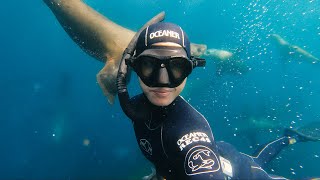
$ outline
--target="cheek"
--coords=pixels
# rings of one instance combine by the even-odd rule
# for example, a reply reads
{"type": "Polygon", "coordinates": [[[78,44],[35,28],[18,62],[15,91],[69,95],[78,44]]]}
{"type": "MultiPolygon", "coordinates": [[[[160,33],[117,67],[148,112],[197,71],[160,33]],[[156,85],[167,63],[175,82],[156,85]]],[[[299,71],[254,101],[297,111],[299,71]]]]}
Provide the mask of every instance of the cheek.
{"type": "Polygon", "coordinates": [[[177,97],[180,93],[177,91],[175,91],[171,93],[169,97],[168,95],[168,98],[164,99],[165,103],[168,105],[172,103],[177,97]]]}
{"type": "Polygon", "coordinates": [[[171,97],[172,101],[173,100],[180,94],[180,92],[176,90],[177,91],[172,92],[171,97]]]}

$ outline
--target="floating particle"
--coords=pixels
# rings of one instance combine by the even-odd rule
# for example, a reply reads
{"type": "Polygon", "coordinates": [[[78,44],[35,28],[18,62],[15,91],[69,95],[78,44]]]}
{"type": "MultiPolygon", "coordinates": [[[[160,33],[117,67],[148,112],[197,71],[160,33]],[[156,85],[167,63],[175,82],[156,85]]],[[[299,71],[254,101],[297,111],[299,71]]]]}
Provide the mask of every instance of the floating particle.
{"type": "Polygon", "coordinates": [[[90,140],[88,138],[84,138],[86,139],[83,139],[83,145],[85,146],[89,146],[90,144],[90,140]]]}

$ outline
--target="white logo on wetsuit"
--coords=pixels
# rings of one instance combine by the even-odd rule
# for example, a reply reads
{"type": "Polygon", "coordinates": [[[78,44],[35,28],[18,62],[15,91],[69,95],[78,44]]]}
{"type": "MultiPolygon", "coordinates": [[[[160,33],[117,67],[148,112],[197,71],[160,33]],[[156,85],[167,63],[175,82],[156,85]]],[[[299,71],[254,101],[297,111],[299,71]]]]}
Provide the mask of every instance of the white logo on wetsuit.
{"type": "Polygon", "coordinates": [[[220,159],[221,165],[223,173],[227,175],[229,177],[233,177],[233,169],[230,161],[226,159],[221,156],[219,157],[220,159]]]}
{"type": "Polygon", "coordinates": [[[149,37],[150,39],[157,38],[161,37],[166,36],[178,39],[180,39],[179,35],[180,34],[176,32],[171,30],[158,30],[158,31],[150,33],[149,37]]]}
{"type": "Polygon", "coordinates": [[[140,143],[139,143],[142,149],[150,155],[152,155],[152,147],[150,143],[145,139],[140,139],[140,143]]]}
{"type": "Polygon", "coordinates": [[[210,143],[211,142],[209,138],[205,133],[201,132],[192,132],[194,133],[190,133],[185,135],[177,141],[177,145],[178,145],[181,151],[187,146],[193,143],[194,142],[200,142],[198,141],[206,142],[210,143]]]}
{"type": "Polygon", "coordinates": [[[191,168],[192,172],[198,171],[200,169],[212,169],[213,166],[216,162],[213,160],[209,158],[210,159],[205,159],[209,157],[211,152],[209,150],[201,149],[196,151],[190,156],[190,160],[189,158],[188,163],[189,168],[191,168]],[[198,163],[196,161],[202,162],[200,164],[196,164],[198,163]]]}
{"type": "Polygon", "coordinates": [[[217,157],[215,153],[209,148],[208,147],[199,145],[194,147],[189,150],[185,158],[184,169],[185,167],[185,173],[188,175],[193,175],[205,173],[215,172],[220,170],[220,165],[217,157]]]}

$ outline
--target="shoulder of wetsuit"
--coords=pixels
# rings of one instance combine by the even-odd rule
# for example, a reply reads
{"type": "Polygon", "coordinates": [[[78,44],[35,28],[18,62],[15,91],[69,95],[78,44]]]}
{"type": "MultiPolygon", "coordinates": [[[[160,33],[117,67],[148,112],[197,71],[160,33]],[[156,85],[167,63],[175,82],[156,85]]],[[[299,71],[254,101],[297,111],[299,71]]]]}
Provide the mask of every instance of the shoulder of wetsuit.
{"type": "Polygon", "coordinates": [[[142,93],[143,94],[139,94],[129,99],[131,105],[132,103],[132,112],[135,114],[134,117],[129,117],[130,119],[134,121],[136,120],[143,121],[149,118],[150,114],[150,104],[144,94],[142,93]]]}
{"type": "Polygon", "coordinates": [[[189,112],[202,117],[205,119],[201,113],[186,100],[181,96],[178,96],[176,100],[174,101],[176,101],[176,105],[185,112],[189,112]]]}
{"type": "Polygon", "coordinates": [[[134,105],[138,105],[142,103],[142,104],[145,103],[146,99],[145,95],[142,93],[137,95],[136,95],[131,98],[130,97],[130,102],[134,105]]]}

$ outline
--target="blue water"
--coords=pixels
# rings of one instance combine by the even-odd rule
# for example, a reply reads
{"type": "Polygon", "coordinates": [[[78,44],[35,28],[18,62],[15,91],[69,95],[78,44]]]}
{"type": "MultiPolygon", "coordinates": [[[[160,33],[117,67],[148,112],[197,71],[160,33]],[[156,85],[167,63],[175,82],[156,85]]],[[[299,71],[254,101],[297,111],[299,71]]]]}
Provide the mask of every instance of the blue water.
{"type": "MultiPolygon", "coordinates": [[[[103,64],[86,55],[66,34],[51,12],[42,1],[6,1],[2,3],[0,14],[1,21],[0,102],[0,161],[0,179],[138,179],[150,172],[150,165],[139,151],[130,122],[123,114],[117,101],[113,106],[109,106],[96,81],[95,75],[102,68],[103,64]]],[[[189,78],[187,86],[182,95],[206,117],[212,126],[216,139],[230,142],[243,152],[252,153],[256,147],[280,136],[282,127],[298,128],[314,121],[320,121],[320,80],[318,76],[320,69],[319,65],[293,59],[283,58],[278,48],[271,43],[267,36],[273,33],[279,34],[291,43],[300,46],[315,56],[320,58],[320,0],[301,1],[291,0],[257,0],[253,1],[229,0],[183,0],[179,1],[165,0],[152,0],[148,1],[136,0],[87,0],[89,5],[107,17],[125,27],[136,30],[154,15],[163,10],[167,13],[166,20],[181,25],[194,43],[206,43],[209,48],[223,49],[231,51],[238,49],[238,55],[250,67],[250,71],[241,75],[231,75],[217,76],[215,64],[209,60],[205,69],[196,69],[189,78]],[[250,129],[248,122],[253,119],[261,119],[275,127],[264,129],[250,129]]],[[[320,143],[300,143],[287,148],[265,169],[271,173],[295,179],[304,177],[319,176],[320,150],[320,143]]],[[[140,92],[133,79],[130,85],[133,92],[140,92]]]]}

